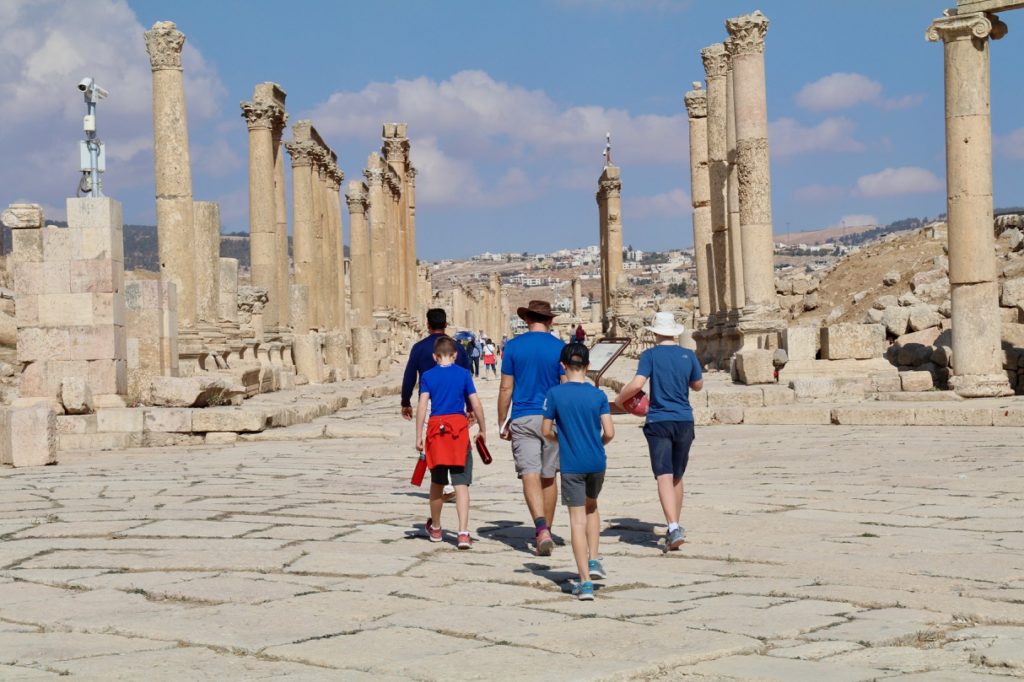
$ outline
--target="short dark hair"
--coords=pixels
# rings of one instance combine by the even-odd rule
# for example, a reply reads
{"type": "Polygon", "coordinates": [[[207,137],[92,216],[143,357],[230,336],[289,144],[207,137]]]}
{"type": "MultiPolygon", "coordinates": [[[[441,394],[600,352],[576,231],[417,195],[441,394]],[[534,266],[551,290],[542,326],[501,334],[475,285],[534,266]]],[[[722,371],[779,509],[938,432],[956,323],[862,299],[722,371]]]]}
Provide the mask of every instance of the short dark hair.
{"type": "Polygon", "coordinates": [[[577,342],[573,342],[565,345],[561,352],[560,361],[568,367],[576,369],[583,369],[589,366],[589,350],[584,344],[577,342]]]}
{"type": "Polygon", "coordinates": [[[546,325],[550,325],[554,318],[536,313],[528,310],[523,313],[523,318],[528,324],[535,323],[542,323],[546,325]]]}
{"type": "Polygon", "coordinates": [[[434,354],[440,356],[448,356],[456,353],[456,342],[450,337],[446,335],[442,335],[434,341],[433,352],[434,354]]]}
{"type": "Polygon", "coordinates": [[[444,330],[447,326],[447,316],[445,310],[440,308],[432,308],[427,311],[426,315],[427,325],[430,330],[444,330]]]}

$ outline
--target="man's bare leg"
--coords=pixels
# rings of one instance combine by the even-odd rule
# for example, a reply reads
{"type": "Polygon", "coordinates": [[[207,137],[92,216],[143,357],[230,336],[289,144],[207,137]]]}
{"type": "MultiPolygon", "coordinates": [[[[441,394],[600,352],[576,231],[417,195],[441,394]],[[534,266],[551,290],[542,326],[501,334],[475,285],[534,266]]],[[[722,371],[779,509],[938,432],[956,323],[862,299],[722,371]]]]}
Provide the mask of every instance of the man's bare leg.
{"type": "Polygon", "coordinates": [[[545,501],[544,494],[542,490],[542,480],[539,473],[526,473],[521,476],[524,496],[526,502],[532,519],[542,517],[548,518],[545,509],[545,501]]]}
{"type": "Polygon", "coordinates": [[[557,487],[555,478],[540,478],[540,482],[543,498],[543,513],[549,529],[552,527],[554,515],[557,504],[557,487]]]}

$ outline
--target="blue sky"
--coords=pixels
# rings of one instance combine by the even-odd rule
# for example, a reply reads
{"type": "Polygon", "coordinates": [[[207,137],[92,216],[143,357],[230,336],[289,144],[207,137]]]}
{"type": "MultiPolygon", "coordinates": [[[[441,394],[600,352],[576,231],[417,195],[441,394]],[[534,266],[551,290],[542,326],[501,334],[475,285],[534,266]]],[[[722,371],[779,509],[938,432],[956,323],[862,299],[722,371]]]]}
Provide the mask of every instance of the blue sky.
{"type": "MultiPolygon", "coordinates": [[[[622,167],[625,241],[645,250],[685,246],[692,243],[684,92],[704,76],[698,50],[725,37],[723,19],[761,8],[771,20],[766,52],[775,231],[781,233],[868,221],[937,214],[945,209],[942,46],[924,41],[924,30],[946,5],[936,0],[861,0],[855,3],[812,0],[765,0],[758,5],[730,0],[557,0],[390,2],[146,1],[96,0],[86,3],[8,0],[0,4],[0,87],[10,104],[0,140],[9,153],[1,173],[4,204],[20,199],[43,203],[51,217],[62,218],[63,198],[73,191],[83,105],[72,86],[90,73],[112,92],[100,109],[100,133],[108,145],[107,193],[124,202],[126,222],[154,223],[149,69],[140,33],[158,20],[174,20],[187,35],[186,80],[196,199],[221,201],[224,231],[247,230],[246,128],[237,108],[256,82],[274,80],[287,89],[290,120],[310,117],[338,153],[347,179],[359,179],[367,154],[378,147],[381,122],[407,120],[420,175],[417,218],[420,255],[429,259],[490,251],[539,251],[597,243],[597,213],[594,199],[605,130],[612,131],[615,161],[622,167]]],[[[996,205],[1024,204],[1020,182],[1024,155],[1023,93],[1014,66],[1024,54],[1011,12],[1009,36],[993,45],[992,83],[996,205]]]]}

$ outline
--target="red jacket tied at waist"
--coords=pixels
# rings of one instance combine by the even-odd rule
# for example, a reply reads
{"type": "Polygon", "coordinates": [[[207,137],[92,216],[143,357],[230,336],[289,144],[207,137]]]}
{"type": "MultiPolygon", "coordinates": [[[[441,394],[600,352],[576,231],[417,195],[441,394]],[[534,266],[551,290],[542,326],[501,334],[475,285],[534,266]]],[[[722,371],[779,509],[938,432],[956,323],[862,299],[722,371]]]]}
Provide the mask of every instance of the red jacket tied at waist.
{"type": "Polygon", "coordinates": [[[464,467],[470,445],[469,424],[466,415],[453,415],[431,416],[428,421],[425,448],[428,467],[432,469],[436,466],[445,466],[464,467]]]}

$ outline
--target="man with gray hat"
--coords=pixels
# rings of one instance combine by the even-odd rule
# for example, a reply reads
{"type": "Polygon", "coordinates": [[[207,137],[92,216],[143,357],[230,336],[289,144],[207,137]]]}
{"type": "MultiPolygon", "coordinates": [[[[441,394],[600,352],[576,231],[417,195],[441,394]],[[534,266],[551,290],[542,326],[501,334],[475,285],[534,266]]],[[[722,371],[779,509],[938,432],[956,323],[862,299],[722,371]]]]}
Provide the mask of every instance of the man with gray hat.
{"type": "Polygon", "coordinates": [[[524,496],[536,529],[535,544],[538,555],[548,556],[554,547],[550,530],[557,501],[556,475],[559,470],[558,444],[544,438],[542,434],[544,403],[548,390],[562,381],[563,373],[560,363],[560,356],[564,343],[550,334],[551,324],[555,316],[548,301],[533,300],[525,307],[518,308],[517,315],[527,323],[528,331],[509,341],[502,356],[501,375],[497,410],[502,439],[511,441],[517,475],[522,481],[524,496]]]}

